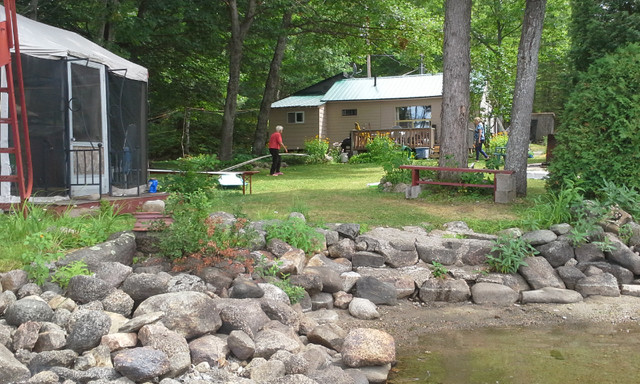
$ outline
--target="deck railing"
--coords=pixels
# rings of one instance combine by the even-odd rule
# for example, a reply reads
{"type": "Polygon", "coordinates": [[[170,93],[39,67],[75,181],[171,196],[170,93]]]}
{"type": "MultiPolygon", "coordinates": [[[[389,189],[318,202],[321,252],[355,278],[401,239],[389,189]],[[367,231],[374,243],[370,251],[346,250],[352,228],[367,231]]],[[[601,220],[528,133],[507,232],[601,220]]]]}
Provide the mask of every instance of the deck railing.
{"type": "Polygon", "coordinates": [[[414,149],[417,147],[433,147],[435,139],[435,128],[389,128],[391,129],[367,130],[351,130],[351,150],[356,151],[363,151],[368,141],[376,137],[382,136],[391,138],[397,145],[407,147],[414,149]]]}

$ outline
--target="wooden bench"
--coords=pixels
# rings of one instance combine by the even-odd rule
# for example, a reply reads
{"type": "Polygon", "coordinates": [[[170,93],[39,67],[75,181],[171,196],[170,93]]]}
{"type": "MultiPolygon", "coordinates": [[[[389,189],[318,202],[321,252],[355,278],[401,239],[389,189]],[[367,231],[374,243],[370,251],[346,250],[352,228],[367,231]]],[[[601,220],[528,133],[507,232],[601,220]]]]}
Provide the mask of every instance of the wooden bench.
{"type": "MultiPolygon", "coordinates": [[[[252,192],[252,176],[260,171],[239,171],[235,172],[229,171],[199,171],[195,173],[202,174],[210,175],[231,176],[240,176],[242,179],[241,186],[242,184],[242,190],[243,196],[245,193],[245,186],[248,181],[250,195],[252,192]]],[[[174,170],[148,169],[149,174],[178,174],[185,173],[185,171],[174,170]]]]}
{"type": "Polygon", "coordinates": [[[437,167],[429,166],[407,165],[402,165],[398,168],[411,170],[412,174],[412,186],[417,186],[421,184],[426,184],[452,186],[470,187],[489,188],[493,188],[494,198],[494,202],[496,202],[496,194],[498,183],[498,177],[494,176],[494,180],[493,184],[475,184],[460,182],[453,182],[433,180],[421,180],[419,176],[420,171],[452,172],[475,173],[490,173],[496,175],[501,174],[512,175],[515,171],[507,170],[479,169],[465,168],[437,167]]]}

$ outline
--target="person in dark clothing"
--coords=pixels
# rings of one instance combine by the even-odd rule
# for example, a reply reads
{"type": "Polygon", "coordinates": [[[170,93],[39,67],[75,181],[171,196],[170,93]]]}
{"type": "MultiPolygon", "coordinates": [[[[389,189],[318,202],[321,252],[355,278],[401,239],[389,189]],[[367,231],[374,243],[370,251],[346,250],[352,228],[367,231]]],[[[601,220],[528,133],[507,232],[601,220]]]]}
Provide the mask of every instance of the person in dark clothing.
{"type": "Polygon", "coordinates": [[[284,174],[280,170],[281,163],[280,148],[282,147],[285,152],[289,152],[283,142],[282,135],[283,127],[279,125],[275,127],[275,132],[270,136],[269,143],[269,151],[272,157],[272,165],[270,171],[270,176],[278,176],[284,174]]]}
{"type": "Polygon", "coordinates": [[[482,154],[486,160],[488,156],[482,148],[484,144],[485,140],[484,125],[483,127],[482,121],[480,117],[475,117],[474,120],[475,127],[474,134],[474,144],[475,148],[476,160],[477,162],[479,159],[479,155],[482,154]]]}

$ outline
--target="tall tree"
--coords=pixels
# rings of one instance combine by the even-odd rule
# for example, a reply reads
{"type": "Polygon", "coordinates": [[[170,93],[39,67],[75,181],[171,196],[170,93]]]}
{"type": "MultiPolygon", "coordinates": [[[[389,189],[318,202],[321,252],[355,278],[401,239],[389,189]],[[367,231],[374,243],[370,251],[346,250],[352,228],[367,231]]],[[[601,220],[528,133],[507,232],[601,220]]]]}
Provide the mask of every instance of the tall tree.
{"type": "Polygon", "coordinates": [[[231,36],[228,47],[229,53],[229,77],[227,87],[227,93],[224,108],[221,130],[221,138],[220,147],[218,153],[220,159],[224,161],[232,159],[233,147],[234,119],[235,119],[237,110],[237,98],[239,93],[240,83],[240,68],[242,60],[244,41],[255,18],[257,10],[257,0],[247,0],[243,16],[239,9],[237,0],[227,0],[228,7],[231,23],[231,36]]]}
{"type": "Polygon", "coordinates": [[[527,0],[518,54],[518,64],[513,104],[511,115],[512,117],[506,153],[505,169],[515,171],[516,187],[516,195],[525,196],[527,191],[527,177],[526,173],[531,116],[533,105],[538,64],[538,55],[544,20],[546,0],[527,0]]]}
{"type": "Polygon", "coordinates": [[[292,20],[293,8],[288,8],[284,13],[282,18],[281,29],[277,39],[272,60],[271,60],[269,72],[265,83],[265,87],[258,117],[253,146],[252,153],[257,156],[262,154],[264,150],[267,134],[268,119],[271,107],[271,103],[275,102],[280,71],[286,48],[288,32],[292,20]]]}
{"type": "MultiPolygon", "coordinates": [[[[443,56],[444,67],[443,74],[443,97],[441,127],[441,141],[439,165],[446,166],[467,167],[467,133],[469,125],[470,85],[470,38],[471,0],[446,0],[445,7],[443,56]]],[[[447,178],[453,175],[442,175],[447,178]]]]}

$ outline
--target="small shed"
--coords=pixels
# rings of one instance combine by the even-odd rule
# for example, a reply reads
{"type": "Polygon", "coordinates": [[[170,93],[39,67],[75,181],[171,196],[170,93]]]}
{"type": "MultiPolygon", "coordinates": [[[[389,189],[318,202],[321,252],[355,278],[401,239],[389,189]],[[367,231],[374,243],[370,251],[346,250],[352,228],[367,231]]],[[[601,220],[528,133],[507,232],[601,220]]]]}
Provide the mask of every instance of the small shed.
{"type": "MultiPolygon", "coordinates": [[[[129,61],[74,33],[47,25],[18,15],[17,21],[32,154],[34,184],[33,196],[61,195],[69,197],[92,194],[139,194],[142,186],[146,185],[147,165],[147,94],[148,72],[146,68],[129,61]]],[[[16,192],[10,183],[0,183],[0,203],[17,202],[16,192]]],[[[0,173],[9,174],[14,159],[3,153],[0,157],[0,173]]],[[[5,147],[9,139],[7,126],[3,124],[0,128],[0,140],[5,147]]],[[[0,112],[3,118],[8,115],[8,100],[0,100],[0,112]]],[[[4,16],[3,7],[0,14],[4,16]]]]}

